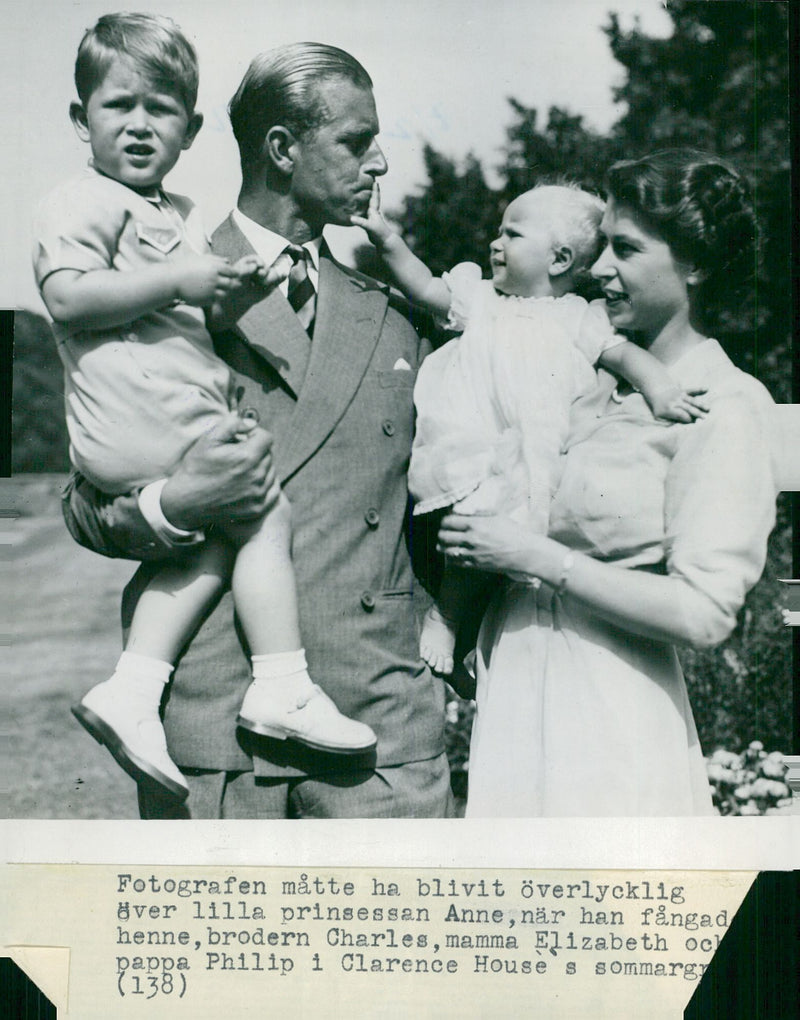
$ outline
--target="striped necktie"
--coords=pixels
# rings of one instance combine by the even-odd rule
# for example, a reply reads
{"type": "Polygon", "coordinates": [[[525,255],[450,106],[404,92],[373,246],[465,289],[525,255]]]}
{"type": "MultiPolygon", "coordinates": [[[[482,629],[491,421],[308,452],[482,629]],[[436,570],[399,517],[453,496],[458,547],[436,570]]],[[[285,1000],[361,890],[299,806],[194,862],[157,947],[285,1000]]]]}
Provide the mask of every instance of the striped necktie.
{"type": "Polygon", "coordinates": [[[308,275],[307,260],[310,256],[302,246],[290,245],[285,249],[292,260],[293,264],[288,276],[288,289],[287,296],[289,302],[309,336],[313,336],[313,329],[315,313],[315,302],[316,294],[314,286],[308,275]]]}

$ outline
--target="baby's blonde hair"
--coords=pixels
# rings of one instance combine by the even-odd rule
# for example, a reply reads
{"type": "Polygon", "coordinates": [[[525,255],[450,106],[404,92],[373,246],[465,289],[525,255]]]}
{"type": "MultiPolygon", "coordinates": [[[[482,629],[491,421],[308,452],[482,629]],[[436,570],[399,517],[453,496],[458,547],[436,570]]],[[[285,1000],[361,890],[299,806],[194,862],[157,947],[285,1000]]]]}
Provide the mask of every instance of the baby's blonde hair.
{"type": "Polygon", "coordinates": [[[546,189],[548,205],[552,215],[551,222],[554,227],[554,243],[567,245],[572,249],[574,257],[573,274],[576,284],[590,279],[589,270],[602,252],[603,239],[599,229],[606,203],[598,196],[585,190],[576,183],[566,178],[554,180],[541,180],[526,194],[532,194],[546,189]]]}

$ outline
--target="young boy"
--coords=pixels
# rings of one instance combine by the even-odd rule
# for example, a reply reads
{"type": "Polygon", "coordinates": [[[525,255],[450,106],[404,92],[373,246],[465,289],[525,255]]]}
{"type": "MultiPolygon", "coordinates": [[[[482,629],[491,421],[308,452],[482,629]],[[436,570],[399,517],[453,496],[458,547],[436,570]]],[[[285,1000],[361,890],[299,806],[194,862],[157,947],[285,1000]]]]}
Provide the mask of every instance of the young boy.
{"type": "MultiPolygon", "coordinates": [[[[40,206],[36,224],[35,273],[44,301],[53,318],[58,349],[65,368],[66,409],[72,462],[95,486],[112,495],[136,489],[169,476],[191,444],[212,429],[233,442],[246,442],[256,423],[230,414],[228,369],[215,357],[203,312],[225,295],[244,286],[274,286],[287,278],[293,261],[287,252],[267,274],[255,255],[233,264],[212,255],[193,203],[162,190],[162,180],[197,136],[203,116],[195,110],[198,74],[195,50],[169,18],[121,13],[102,16],[80,43],[74,76],[79,98],[69,113],[79,137],[91,145],[92,159],[88,172],[56,189],[40,206]]],[[[185,643],[230,577],[236,608],[252,654],[253,681],[242,703],[238,724],[252,732],[342,753],[359,753],[376,745],[371,728],[343,716],[308,675],[300,636],[290,541],[289,503],[282,494],[272,511],[255,525],[226,527],[160,570],[138,601],[127,645],[110,680],[93,687],[72,712],[134,778],[150,777],[179,798],[188,795],[186,783],[168,753],[159,711],[163,688],[185,643]]]]}

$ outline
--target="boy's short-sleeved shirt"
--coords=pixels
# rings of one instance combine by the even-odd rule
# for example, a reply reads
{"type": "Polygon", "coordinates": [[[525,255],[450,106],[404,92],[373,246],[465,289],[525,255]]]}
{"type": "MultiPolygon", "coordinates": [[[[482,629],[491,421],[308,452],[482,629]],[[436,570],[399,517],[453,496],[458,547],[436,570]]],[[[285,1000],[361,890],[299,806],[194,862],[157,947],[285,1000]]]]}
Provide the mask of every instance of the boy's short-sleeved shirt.
{"type": "MultiPolygon", "coordinates": [[[[229,369],[215,356],[202,309],[176,302],[122,325],[94,330],[55,322],[54,329],[58,350],[65,369],[65,398],[71,457],[76,467],[104,492],[125,492],[170,473],[190,444],[215,425],[229,407],[229,369]]],[[[189,199],[161,191],[148,198],[91,168],[57,188],[41,202],[34,223],[34,268],[39,288],[53,272],[111,270],[122,273],[209,252],[209,245],[198,211],[189,199]]]]}

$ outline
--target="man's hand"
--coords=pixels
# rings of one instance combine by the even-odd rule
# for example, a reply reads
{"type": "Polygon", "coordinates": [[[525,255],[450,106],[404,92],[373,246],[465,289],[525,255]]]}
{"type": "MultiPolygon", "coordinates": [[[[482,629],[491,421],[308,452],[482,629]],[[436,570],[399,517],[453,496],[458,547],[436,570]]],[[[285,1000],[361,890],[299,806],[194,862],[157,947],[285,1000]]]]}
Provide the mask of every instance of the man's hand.
{"type": "Polygon", "coordinates": [[[191,531],[213,524],[255,520],[264,515],[276,503],[280,492],[271,458],[272,436],[253,423],[231,412],[215,430],[199,439],[191,446],[162,490],[161,507],[166,518],[175,527],[191,531]]]}

